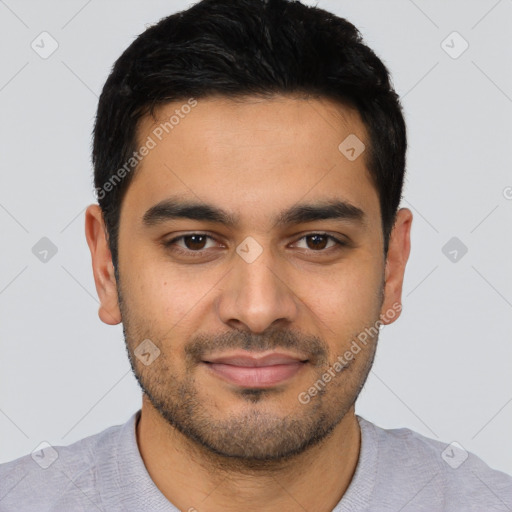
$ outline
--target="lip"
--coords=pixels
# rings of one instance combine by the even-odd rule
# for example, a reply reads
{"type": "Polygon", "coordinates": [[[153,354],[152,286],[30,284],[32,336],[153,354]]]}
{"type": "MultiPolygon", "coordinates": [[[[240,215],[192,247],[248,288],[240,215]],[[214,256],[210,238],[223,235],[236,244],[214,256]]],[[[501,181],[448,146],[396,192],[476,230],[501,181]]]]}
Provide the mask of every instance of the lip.
{"type": "Polygon", "coordinates": [[[295,355],[274,352],[263,356],[249,353],[250,352],[240,352],[233,354],[208,358],[203,361],[207,369],[217,377],[229,383],[243,387],[260,388],[266,388],[274,386],[291,378],[306,366],[307,360],[299,356],[295,355]]]}
{"type": "Polygon", "coordinates": [[[285,364],[291,364],[299,362],[306,362],[307,358],[302,357],[298,355],[287,354],[282,352],[276,352],[268,353],[264,355],[245,351],[224,355],[216,357],[209,357],[204,359],[203,362],[223,364],[247,367],[257,367],[278,365],[285,364]]]}

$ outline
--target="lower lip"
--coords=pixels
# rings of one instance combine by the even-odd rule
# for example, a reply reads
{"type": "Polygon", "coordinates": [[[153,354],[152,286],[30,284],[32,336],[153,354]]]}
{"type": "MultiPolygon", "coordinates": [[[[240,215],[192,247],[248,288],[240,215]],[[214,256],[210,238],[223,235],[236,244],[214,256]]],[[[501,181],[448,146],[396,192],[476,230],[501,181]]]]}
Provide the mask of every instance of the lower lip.
{"type": "Polygon", "coordinates": [[[264,388],[273,386],[286,380],[297,374],[306,364],[302,362],[296,362],[298,363],[271,365],[273,366],[249,367],[245,367],[219,363],[205,363],[215,375],[229,382],[240,386],[264,388]]]}

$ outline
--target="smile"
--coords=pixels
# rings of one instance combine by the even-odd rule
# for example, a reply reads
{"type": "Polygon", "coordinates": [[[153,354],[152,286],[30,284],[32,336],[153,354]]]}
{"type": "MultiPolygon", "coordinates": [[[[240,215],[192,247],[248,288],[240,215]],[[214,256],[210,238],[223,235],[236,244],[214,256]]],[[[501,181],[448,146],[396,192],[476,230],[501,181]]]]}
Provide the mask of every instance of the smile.
{"type": "Polygon", "coordinates": [[[306,363],[301,361],[295,361],[285,364],[276,364],[265,366],[242,366],[230,364],[203,362],[209,371],[215,376],[229,383],[245,387],[252,387],[267,388],[281,383],[289,379],[302,370],[306,363]]]}

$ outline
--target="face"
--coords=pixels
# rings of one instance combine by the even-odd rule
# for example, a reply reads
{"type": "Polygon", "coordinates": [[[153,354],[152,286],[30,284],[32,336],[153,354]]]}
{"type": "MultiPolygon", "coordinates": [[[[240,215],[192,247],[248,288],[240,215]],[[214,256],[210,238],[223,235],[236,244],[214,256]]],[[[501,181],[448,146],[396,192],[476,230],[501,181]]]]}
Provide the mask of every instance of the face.
{"type": "MultiPolygon", "coordinates": [[[[366,168],[365,151],[356,160],[347,158],[338,147],[351,133],[369,146],[366,130],[356,112],[326,99],[271,98],[236,101],[221,98],[201,99],[192,109],[182,109],[184,102],[165,105],[157,113],[157,119],[146,117],[139,127],[139,147],[151,138],[156,143],[143,158],[123,199],[120,217],[118,283],[114,280],[103,241],[94,244],[93,211],[88,212],[88,235],[101,302],[100,317],[108,323],[122,322],[133,371],[151,404],[167,422],[199,446],[215,454],[247,461],[285,460],[320,442],[341,422],[353,405],[371,368],[377,339],[375,322],[389,323],[397,318],[404,267],[408,254],[409,214],[401,210],[385,261],[379,199],[366,168]],[[158,128],[179,109],[179,121],[167,133],[158,128]],[[265,354],[275,358],[257,363],[242,357],[259,358],[265,354]],[[360,334],[371,332],[363,344],[360,334]]],[[[103,230],[95,228],[98,241],[103,230]]]]}

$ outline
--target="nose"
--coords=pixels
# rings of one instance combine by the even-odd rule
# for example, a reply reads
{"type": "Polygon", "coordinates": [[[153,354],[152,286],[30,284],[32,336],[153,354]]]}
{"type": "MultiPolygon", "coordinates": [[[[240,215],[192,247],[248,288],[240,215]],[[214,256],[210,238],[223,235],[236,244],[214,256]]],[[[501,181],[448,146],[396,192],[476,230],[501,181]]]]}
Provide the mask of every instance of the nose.
{"type": "Polygon", "coordinates": [[[279,267],[269,248],[264,248],[260,255],[254,261],[246,260],[237,254],[234,259],[232,270],[226,275],[222,293],[217,302],[217,310],[221,320],[231,327],[239,329],[249,329],[255,333],[261,333],[277,322],[286,323],[294,322],[298,313],[299,299],[293,291],[293,287],[283,267],[279,267]]]}

